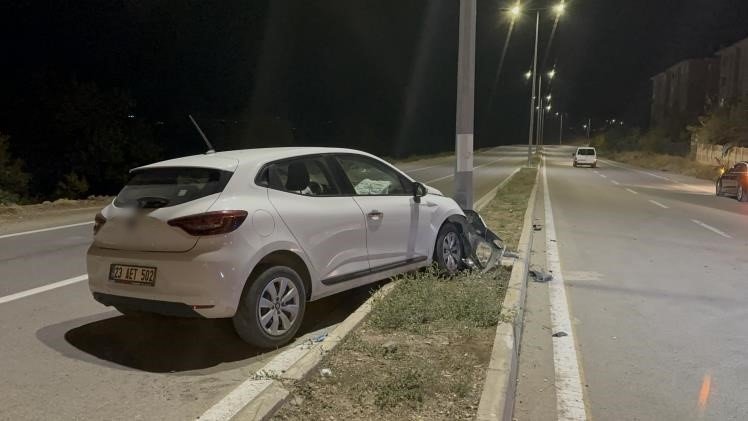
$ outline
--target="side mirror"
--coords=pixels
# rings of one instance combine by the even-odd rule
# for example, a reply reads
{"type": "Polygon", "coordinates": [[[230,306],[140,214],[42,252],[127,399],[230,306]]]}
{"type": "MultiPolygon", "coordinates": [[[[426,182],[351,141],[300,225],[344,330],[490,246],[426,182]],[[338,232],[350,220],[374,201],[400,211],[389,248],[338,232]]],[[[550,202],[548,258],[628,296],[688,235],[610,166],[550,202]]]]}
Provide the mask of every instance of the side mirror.
{"type": "Polygon", "coordinates": [[[412,192],[413,190],[413,198],[416,203],[420,203],[420,198],[426,195],[427,194],[427,190],[426,188],[422,183],[418,182],[414,182],[413,185],[412,192]]]}

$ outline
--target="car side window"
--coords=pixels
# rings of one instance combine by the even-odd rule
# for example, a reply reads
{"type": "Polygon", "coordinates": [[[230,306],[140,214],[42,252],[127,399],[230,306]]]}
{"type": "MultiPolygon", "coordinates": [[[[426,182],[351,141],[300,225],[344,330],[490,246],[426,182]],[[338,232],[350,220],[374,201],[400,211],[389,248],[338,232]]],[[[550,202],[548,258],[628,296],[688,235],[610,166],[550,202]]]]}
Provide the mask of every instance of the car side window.
{"type": "Polygon", "coordinates": [[[367,157],[350,155],[344,155],[336,157],[343,171],[353,187],[355,195],[364,196],[401,195],[409,194],[403,183],[402,177],[395,171],[383,164],[367,157]]]}
{"type": "Polygon", "coordinates": [[[735,166],[730,169],[729,173],[734,174],[738,173],[741,171],[740,164],[736,164],[735,166]]]}
{"type": "Polygon", "coordinates": [[[284,161],[272,164],[269,169],[269,187],[274,189],[307,196],[330,196],[339,195],[340,191],[334,182],[330,172],[322,158],[316,157],[311,158],[302,158],[284,161]]]}

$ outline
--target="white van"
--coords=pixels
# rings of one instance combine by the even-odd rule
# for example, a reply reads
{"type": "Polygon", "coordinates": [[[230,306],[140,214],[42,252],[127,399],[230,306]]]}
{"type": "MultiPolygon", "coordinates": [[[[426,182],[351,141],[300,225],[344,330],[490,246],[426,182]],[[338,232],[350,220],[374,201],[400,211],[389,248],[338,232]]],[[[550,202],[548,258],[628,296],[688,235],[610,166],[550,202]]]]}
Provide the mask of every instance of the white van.
{"type": "Polygon", "coordinates": [[[588,165],[593,168],[596,168],[597,161],[597,157],[595,148],[591,147],[579,147],[576,152],[572,154],[573,160],[573,166],[576,167],[584,165],[588,165]]]}

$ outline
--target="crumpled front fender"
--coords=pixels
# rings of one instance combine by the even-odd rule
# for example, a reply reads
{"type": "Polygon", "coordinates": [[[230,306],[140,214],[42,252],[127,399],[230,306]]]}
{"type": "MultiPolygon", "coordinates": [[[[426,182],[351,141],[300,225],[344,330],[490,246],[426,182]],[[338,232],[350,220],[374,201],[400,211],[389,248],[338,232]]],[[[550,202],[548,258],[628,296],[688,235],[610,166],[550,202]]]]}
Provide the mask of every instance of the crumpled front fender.
{"type": "Polygon", "coordinates": [[[472,210],[463,210],[465,217],[450,217],[451,222],[458,224],[461,228],[465,258],[464,262],[467,267],[485,272],[495,268],[500,264],[505,251],[505,246],[503,240],[486,226],[485,222],[479,214],[472,210]]]}

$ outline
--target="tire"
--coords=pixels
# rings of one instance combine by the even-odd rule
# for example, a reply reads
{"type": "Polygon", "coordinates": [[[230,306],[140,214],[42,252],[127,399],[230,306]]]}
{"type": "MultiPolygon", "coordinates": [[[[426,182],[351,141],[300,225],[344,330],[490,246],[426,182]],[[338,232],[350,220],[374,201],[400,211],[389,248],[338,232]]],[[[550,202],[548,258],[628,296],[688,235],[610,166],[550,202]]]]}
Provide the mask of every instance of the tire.
{"type": "Polygon", "coordinates": [[[577,161],[573,162],[573,166],[574,168],[578,167],[577,163],[575,162],[577,161]]]}
{"type": "Polygon", "coordinates": [[[724,194],[722,190],[722,185],[721,180],[716,183],[716,189],[715,187],[716,192],[715,192],[717,197],[721,197],[725,195],[724,194]]]}
{"type": "Polygon", "coordinates": [[[277,348],[291,341],[299,329],[304,315],[306,300],[306,293],[303,281],[296,271],[288,267],[282,266],[274,266],[264,271],[245,288],[236,313],[232,320],[235,330],[242,340],[257,347],[267,349],[277,348]]]}
{"type": "Polygon", "coordinates": [[[591,168],[597,168],[596,163],[594,164],[593,165],[592,163],[591,168]]]}
{"type": "Polygon", "coordinates": [[[748,195],[745,190],[743,185],[739,183],[737,191],[736,199],[741,202],[748,202],[748,195]]]}
{"type": "Polygon", "coordinates": [[[445,274],[449,275],[453,275],[460,271],[464,265],[462,261],[464,257],[464,250],[460,233],[455,225],[448,223],[442,226],[437,236],[435,248],[434,259],[440,271],[445,274]]]}

